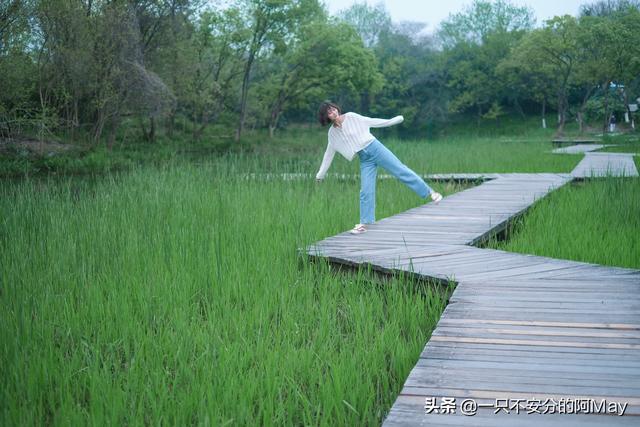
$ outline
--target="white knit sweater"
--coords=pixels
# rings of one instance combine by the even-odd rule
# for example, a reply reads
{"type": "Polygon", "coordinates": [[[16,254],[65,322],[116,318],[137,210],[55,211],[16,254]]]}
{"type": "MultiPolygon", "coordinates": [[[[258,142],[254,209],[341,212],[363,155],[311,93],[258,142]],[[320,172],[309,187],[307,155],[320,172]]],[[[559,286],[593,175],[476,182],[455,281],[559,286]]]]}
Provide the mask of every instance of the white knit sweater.
{"type": "Polygon", "coordinates": [[[400,123],[404,120],[402,116],[397,116],[389,120],[383,119],[365,117],[353,112],[344,113],[344,119],[340,127],[331,126],[328,132],[328,144],[319,170],[315,179],[324,179],[337,151],[350,162],[354,158],[356,153],[364,148],[376,138],[368,131],[370,127],[378,128],[391,126],[400,123]]]}

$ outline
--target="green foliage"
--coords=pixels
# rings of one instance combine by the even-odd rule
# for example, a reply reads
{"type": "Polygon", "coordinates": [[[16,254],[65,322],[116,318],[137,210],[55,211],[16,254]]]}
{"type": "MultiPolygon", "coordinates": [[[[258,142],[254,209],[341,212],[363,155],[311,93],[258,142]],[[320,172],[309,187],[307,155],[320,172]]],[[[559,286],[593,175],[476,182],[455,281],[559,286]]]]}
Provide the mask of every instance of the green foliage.
{"type": "MultiPolygon", "coordinates": [[[[67,151],[57,154],[31,154],[27,151],[4,152],[0,159],[0,176],[27,176],[49,174],[67,175],[82,174],[100,174],[108,171],[128,170],[138,165],[163,165],[174,160],[189,160],[197,163],[218,158],[225,155],[238,156],[253,160],[249,163],[255,169],[244,171],[248,173],[266,172],[315,174],[326,146],[326,130],[316,126],[311,129],[289,129],[279,133],[272,140],[265,131],[248,132],[237,144],[231,138],[217,139],[215,127],[205,132],[200,142],[190,140],[191,127],[177,126],[172,137],[162,133],[157,134],[157,143],[151,144],[131,139],[108,150],[102,146],[67,151]]],[[[450,130],[440,129],[437,139],[427,139],[410,131],[402,140],[392,137],[393,132],[375,131],[375,135],[388,145],[409,166],[420,173],[487,172],[570,172],[580,160],[579,156],[560,156],[551,154],[550,141],[553,131],[537,128],[530,119],[523,121],[520,117],[504,115],[498,121],[486,120],[479,126],[467,118],[454,123],[450,130]]],[[[354,164],[338,157],[332,167],[332,174],[355,174],[354,164]]]]}
{"type": "Polygon", "coordinates": [[[504,242],[494,242],[490,246],[495,248],[509,251],[598,264],[640,269],[640,249],[638,237],[640,218],[637,214],[640,210],[640,181],[636,178],[628,179],[608,178],[588,181],[570,185],[553,193],[536,204],[526,216],[513,225],[509,239],[504,242]]]}
{"type": "MultiPolygon", "coordinates": [[[[356,94],[365,89],[375,92],[381,84],[381,77],[377,72],[373,53],[365,49],[359,37],[351,27],[342,23],[332,23],[313,22],[300,27],[288,50],[277,57],[278,61],[272,61],[271,66],[265,69],[264,81],[259,90],[261,96],[269,107],[269,127],[272,134],[284,109],[290,105],[301,107],[309,104],[310,100],[321,99],[327,93],[356,94]]],[[[312,101],[314,108],[318,101],[312,101]]]]}
{"type": "Polygon", "coordinates": [[[499,0],[494,3],[476,0],[464,13],[456,14],[443,23],[439,31],[439,37],[446,48],[444,54],[448,63],[448,86],[453,89],[453,96],[449,104],[449,111],[456,113],[473,109],[477,111],[478,118],[496,118],[499,114],[499,103],[508,98],[513,89],[505,86],[499,78],[497,64],[509,55],[512,49],[525,32],[533,26],[532,11],[525,7],[520,8],[499,0]]]}
{"type": "Polygon", "coordinates": [[[608,107],[608,111],[605,111],[603,105],[603,95],[600,94],[590,97],[586,104],[585,109],[585,120],[594,124],[601,123],[606,119],[607,121],[612,113],[616,116],[619,123],[624,116],[625,106],[621,97],[613,97],[609,100],[608,107]]]}
{"type": "Polygon", "coordinates": [[[365,2],[356,2],[353,5],[339,13],[340,18],[351,26],[356,29],[366,47],[370,48],[375,46],[378,42],[381,35],[389,31],[392,25],[391,18],[385,8],[383,3],[379,3],[375,6],[370,6],[365,2]]]}
{"type": "Polygon", "coordinates": [[[482,0],[476,0],[463,11],[449,16],[445,21],[441,23],[438,32],[438,36],[444,46],[450,48],[460,44],[470,43],[476,45],[480,45],[486,42],[488,37],[496,34],[515,33],[530,30],[535,22],[532,9],[526,6],[520,7],[503,0],[490,1],[482,0]]]}
{"type": "Polygon", "coordinates": [[[87,3],[62,0],[7,0],[0,11],[0,137],[106,141],[109,147],[128,141],[144,140],[154,144],[163,136],[174,137],[184,116],[192,123],[188,140],[201,141],[215,130],[221,137],[234,133],[238,141],[243,133],[266,128],[272,136],[276,130],[313,122],[318,101],[329,98],[361,114],[385,117],[402,114],[413,135],[435,135],[473,113],[477,127],[515,112],[523,117],[534,112],[543,116],[551,109],[560,114],[558,133],[562,133],[574,114],[585,131],[594,97],[602,100],[603,118],[619,100],[627,105],[640,95],[640,13],[635,2],[625,1],[596,5],[580,18],[555,17],[536,30],[531,10],[502,0],[490,1],[478,0],[443,22],[435,36],[425,35],[423,23],[392,23],[384,7],[358,3],[331,18],[319,0],[243,0],[205,5],[199,0],[111,2],[97,1],[87,3]],[[624,90],[609,99],[607,86],[612,83],[624,90]],[[137,137],[130,138],[132,121],[137,137]]]}

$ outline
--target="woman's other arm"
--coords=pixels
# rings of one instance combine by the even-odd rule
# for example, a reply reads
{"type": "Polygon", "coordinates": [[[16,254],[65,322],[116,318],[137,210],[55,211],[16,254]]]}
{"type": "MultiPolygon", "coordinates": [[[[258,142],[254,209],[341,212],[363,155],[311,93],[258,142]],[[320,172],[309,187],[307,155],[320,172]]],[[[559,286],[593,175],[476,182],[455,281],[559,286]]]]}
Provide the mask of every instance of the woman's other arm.
{"type": "Polygon", "coordinates": [[[399,115],[389,119],[371,118],[364,116],[358,115],[360,119],[365,122],[368,127],[377,128],[387,127],[402,123],[404,119],[402,115],[399,115]]]}
{"type": "Polygon", "coordinates": [[[336,152],[333,148],[329,142],[323,157],[322,163],[318,172],[316,176],[316,180],[322,180],[324,179],[329,168],[334,158],[336,152]]]}

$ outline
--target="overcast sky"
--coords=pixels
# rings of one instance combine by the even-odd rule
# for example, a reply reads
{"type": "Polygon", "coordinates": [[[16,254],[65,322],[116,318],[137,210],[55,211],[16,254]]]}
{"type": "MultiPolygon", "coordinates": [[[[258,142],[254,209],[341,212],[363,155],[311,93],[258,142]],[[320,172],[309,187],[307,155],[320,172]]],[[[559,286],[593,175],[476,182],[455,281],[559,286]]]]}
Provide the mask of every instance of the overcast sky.
{"type": "MultiPolygon", "coordinates": [[[[367,0],[368,5],[376,5],[383,2],[393,21],[416,21],[426,23],[428,32],[433,31],[438,25],[443,20],[450,14],[459,12],[472,3],[472,0],[437,0],[433,1],[417,0],[367,0]]],[[[530,6],[534,11],[538,26],[545,20],[557,15],[567,14],[577,16],[580,4],[593,3],[593,0],[513,0],[509,3],[519,6],[530,6]]],[[[351,5],[362,0],[323,0],[328,7],[330,13],[335,14],[339,11],[347,8],[351,5]]]]}

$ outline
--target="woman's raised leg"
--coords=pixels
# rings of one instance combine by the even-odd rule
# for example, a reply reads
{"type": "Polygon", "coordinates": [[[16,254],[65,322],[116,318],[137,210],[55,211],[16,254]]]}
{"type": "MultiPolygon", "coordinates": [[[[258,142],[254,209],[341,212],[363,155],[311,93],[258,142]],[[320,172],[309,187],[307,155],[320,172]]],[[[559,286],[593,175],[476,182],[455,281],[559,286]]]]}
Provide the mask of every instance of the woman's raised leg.
{"type": "Polygon", "coordinates": [[[410,188],[420,197],[425,198],[434,192],[425,182],[425,181],[409,168],[400,161],[391,151],[378,141],[374,141],[371,145],[376,144],[374,157],[377,164],[382,167],[410,188]]]}

